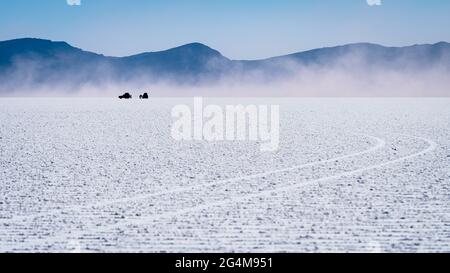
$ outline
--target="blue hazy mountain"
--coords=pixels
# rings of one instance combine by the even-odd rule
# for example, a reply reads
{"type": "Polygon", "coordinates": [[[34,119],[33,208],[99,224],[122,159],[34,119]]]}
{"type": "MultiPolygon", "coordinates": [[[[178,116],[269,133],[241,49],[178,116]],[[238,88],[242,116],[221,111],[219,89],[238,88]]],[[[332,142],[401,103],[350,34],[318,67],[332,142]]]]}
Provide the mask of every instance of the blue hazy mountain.
{"type": "Polygon", "coordinates": [[[0,42],[0,78],[8,76],[9,78],[26,80],[27,79],[38,82],[45,81],[54,81],[59,80],[61,76],[65,75],[70,76],[74,81],[90,80],[79,76],[86,73],[79,73],[79,71],[89,70],[105,62],[104,56],[85,51],[71,46],[64,42],[53,42],[48,40],[34,39],[18,39],[8,41],[0,42]]]}
{"type": "Polygon", "coordinates": [[[399,70],[420,70],[438,67],[450,68],[450,44],[445,42],[435,44],[419,45],[403,47],[386,47],[379,45],[366,43],[352,44],[342,46],[323,48],[260,60],[245,61],[239,60],[231,60],[223,56],[220,52],[200,43],[189,44],[163,51],[146,53],[125,57],[111,57],[82,50],[63,42],[56,42],[48,40],[26,38],[0,42],[0,91],[26,84],[34,85],[43,84],[63,84],[75,87],[80,85],[119,81],[124,82],[138,80],[150,82],[167,81],[182,84],[212,83],[231,76],[234,80],[245,80],[250,79],[255,75],[264,80],[273,80],[282,79],[296,73],[299,68],[322,68],[356,70],[384,69],[399,70]]]}
{"type": "Polygon", "coordinates": [[[97,83],[115,81],[123,81],[139,79],[143,79],[151,81],[166,80],[189,83],[198,82],[204,79],[212,80],[217,79],[231,62],[217,51],[199,43],[194,43],[159,52],[151,52],[122,58],[105,56],[75,48],[64,42],[55,42],[48,40],[26,38],[0,42],[0,79],[4,84],[9,82],[12,86],[26,82],[30,84],[43,84],[64,83],[70,85],[80,85],[88,83],[97,83]]]}
{"type": "Polygon", "coordinates": [[[216,80],[225,73],[231,67],[232,61],[223,56],[221,53],[209,47],[199,43],[192,43],[164,51],[156,52],[151,52],[120,58],[114,58],[109,61],[114,69],[116,79],[120,79],[125,80],[135,78],[144,78],[153,81],[163,80],[180,83],[187,83],[210,82],[216,80]]]}
{"type": "Polygon", "coordinates": [[[443,68],[450,69],[450,44],[445,42],[440,42],[435,44],[416,45],[401,47],[387,47],[375,44],[364,43],[351,44],[340,46],[316,49],[262,60],[250,61],[242,61],[244,67],[244,71],[256,70],[268,75],[275,77],[291,73],[295,73],[295,67],[312,68],[326,68],[351,71],[360,70],[372,70],[377,69],[381,70],[408,71],[418,71],[435,68],[443,68]]]}

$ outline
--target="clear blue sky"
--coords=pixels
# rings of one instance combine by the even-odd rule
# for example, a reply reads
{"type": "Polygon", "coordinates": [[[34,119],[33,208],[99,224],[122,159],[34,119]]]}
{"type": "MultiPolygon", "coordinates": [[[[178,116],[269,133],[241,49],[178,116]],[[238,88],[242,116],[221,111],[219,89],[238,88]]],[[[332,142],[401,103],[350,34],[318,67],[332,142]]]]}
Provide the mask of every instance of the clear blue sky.
{"type": "Polygon", "coordinates": [[[356,42],[371,42],[395,46],[444,41],[450,41],[450,0],[383,0],[380,6],[369,6],[365,0],[81,0],[81,5],[68,6],[67,1],[79,0],[0,0],[0,40],[27,37],[45,38],[55,40],[64,40],[77,47],[107,55],[122,56],[148,51],[157,51],[192,42],[202,42],[222,52],[225,56],[235,59],[251,59],[262,58],[320,47],[356,42]]]}

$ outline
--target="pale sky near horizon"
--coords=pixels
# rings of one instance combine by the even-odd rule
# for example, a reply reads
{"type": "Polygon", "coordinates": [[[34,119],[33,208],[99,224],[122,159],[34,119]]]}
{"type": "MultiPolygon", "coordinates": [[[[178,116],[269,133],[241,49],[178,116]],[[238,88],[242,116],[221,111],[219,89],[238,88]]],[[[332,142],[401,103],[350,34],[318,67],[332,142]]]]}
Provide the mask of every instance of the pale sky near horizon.
{"type": "Polygon", "coordinates": [[[162,50],[192,42],[200,42],[218,50],[224,55],[233,59],[254,59],[270,57],[314,48],[358,42],[369,42],[392,46],[397,46],[444,41],[450,42],[450,0],[194,0],[18,0],[0,0],[0,40],[28,37],[42,38],[67,42],[82,49],[113,56],[125,56],[150,51],[162,50]]]}

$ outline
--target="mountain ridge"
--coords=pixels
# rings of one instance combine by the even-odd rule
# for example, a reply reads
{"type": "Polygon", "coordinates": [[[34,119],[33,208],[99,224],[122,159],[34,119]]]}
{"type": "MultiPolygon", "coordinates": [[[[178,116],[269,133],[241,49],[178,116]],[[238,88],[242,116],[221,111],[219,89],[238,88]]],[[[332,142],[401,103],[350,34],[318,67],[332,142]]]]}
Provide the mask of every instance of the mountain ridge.
{"type": "MultiPolygon", "coordinates": [[[[36,41],[46,42],[50,44],[63,44],[72,48],[80,50],[89,53],[110,58],[126,58],[138,56],[146,54],[161,53],[194,46],[207,48],[218,53],[223,56],[218,50],[214,49],[203,43],[199,42],[193,42],[177,46],[162,50],[152,51],[147,51],[139,53],[123,56],[117,56],[105,55],[101,53],[91,51],[87,51],[80,48],[72,45],[65,41],[52,40],[48,39],[26,37],[0,41],[0,48],[3,43],[7,44],[13,42],[36,41]]],[[[226,58],[230,60],[237,61],[261,61],[268,60],[281,57],[291,56],[293,55],[307,53],[315,51],[333,49],[337,49],[345,47],[358,46],[364,45],[365,46],[375,46],[384,48],[389,49],[394,49],[409,48],[425,46],[450,46],[450,42],[442,41],[438,41],[440,42],[432,43],[417,44],[402,46],[387,46],[380,44],[376,43],[364,42],[359,42],[316,48],[279,55],[264,58],[254,59],[231,59],[224,56],[226,58]]]]}
{"type": "Polygon", "coordinates": [[[330,47],[325,47],[257,60],[233,60],[224,56],[217,50],[198,42],[191,43],[161,51],[145,52],[123,57],[107,56],[77,48],[66,42],[35,38],[21,38],[12,40],[0,41],[0,81],[0,91],[20,85],[67,84],[75,87],[85,84],[96,84],[104,82],[126,82],[139,80],[145,82],[169,81],[179,84],[215,83],[226,77],[232,77],[234,81],[246,81],[257,76],[260,81],[269,81],[286,78],[295,74],[302,68],[308,67],[347,70],[354,69],[359,70],[382,69],[402,71],[407,70],[429,69],[435,67],[443,67],[450,69],[450,43],[442,41],[434,44],[419,44],[401,47],[389,47],[372,43],[355,43],[330,47]]]}

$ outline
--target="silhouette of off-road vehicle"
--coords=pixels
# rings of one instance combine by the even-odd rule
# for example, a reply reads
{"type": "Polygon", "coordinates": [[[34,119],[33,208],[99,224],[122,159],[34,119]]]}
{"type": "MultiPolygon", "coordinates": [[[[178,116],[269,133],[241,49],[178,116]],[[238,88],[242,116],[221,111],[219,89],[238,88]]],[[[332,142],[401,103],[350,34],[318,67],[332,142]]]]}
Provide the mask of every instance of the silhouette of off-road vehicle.
{"type": "Polygon", "coordinates": [[[132,95],[128,93],[125,93],[117,98],[121,99],[132,99],[132,95]]]}
{"type": "Polygon", "coordinates": [[[139,96],[140,99],[149,99],[149,97],[147,93],[143,93],[145,94],[139,96]]]}

